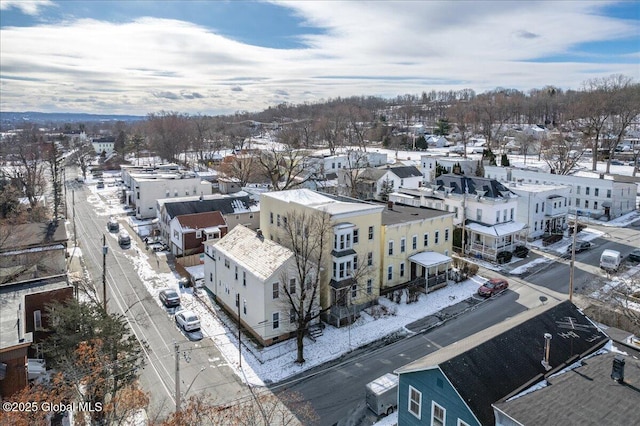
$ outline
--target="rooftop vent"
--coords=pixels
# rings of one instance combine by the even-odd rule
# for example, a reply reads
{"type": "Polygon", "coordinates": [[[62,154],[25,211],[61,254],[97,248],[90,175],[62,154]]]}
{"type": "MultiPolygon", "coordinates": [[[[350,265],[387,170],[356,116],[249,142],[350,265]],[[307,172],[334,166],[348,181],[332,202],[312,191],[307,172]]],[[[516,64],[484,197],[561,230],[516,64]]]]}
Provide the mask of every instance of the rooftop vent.
{"type": "Polygon", "coordinates": [[[551,367],[549,363],[550,347],[550,342],[552,338],[552,336],[549,332],[544,334],[545,344],[545,348],[544,357],[542,361],[542,364],[546,371],[550,371],[551,367]]]}
{"type": "Polygon", "coordinates": [[[622,356],[618,355],[613,359],[611,378],[615,381],[619,383],[624,383],[624,369],[625,361],[622,356]]]}

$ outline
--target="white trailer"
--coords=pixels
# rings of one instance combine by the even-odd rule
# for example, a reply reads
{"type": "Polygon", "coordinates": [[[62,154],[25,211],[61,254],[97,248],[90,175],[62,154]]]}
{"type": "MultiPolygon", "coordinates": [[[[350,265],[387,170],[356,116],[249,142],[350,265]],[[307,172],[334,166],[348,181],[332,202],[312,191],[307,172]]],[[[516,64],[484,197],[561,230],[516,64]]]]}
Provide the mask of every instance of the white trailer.
{"type": "Polygon", "coordinates": [[[399,379],[397,375],[391,373],[387,373],[371,382],[366,385],[366,405],[378,416],[391,414],[397,406],[397,391],[399,379]]]}

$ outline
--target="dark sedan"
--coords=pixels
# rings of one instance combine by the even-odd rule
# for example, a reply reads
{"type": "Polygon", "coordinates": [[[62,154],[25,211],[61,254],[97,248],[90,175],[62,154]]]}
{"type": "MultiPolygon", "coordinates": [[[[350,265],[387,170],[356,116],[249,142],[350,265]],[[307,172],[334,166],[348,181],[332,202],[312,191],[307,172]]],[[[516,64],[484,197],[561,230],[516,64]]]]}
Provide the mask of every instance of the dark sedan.
{"type": "MultiPolygon", "coordinates": [[[[587,241],[577,241],[576,243],[575,252],[578,253],[587,250],[591,248],[591,243],[587,241]]],[[[567,249],[567,253],[570,254],[572,251],[572,244],[570,244],[567,249]]]]}
{"type": "Polygon", "coordinates": [[[490,297],[503,291],[508,288],[508,284],[507,280],[499,278],[492,278],[484,284],[478,289],[478,295],[485,297],[490,297]]]}
{"type": "Polygon", "coordinates": [[[628,259],[635,262],[640,262],[640,249],[635,249],[628,255],[628,259]]]}
{"type": "Polygon", "coordinates": [[[162,302],[164,306],[168,308],[175,307],[180,305],[180,298],[178,294],[175,290],[171,289],[167,289],[160,291],[159,296],[160,301],[162,302]]]}

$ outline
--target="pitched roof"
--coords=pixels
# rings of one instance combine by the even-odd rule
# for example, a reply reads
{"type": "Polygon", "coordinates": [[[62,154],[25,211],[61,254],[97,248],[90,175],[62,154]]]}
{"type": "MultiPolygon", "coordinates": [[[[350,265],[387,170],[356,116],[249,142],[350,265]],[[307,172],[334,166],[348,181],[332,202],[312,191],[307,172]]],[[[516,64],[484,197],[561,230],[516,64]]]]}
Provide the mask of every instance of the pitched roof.
{"type": "Polygon", "coordinates": [[[31,223],[7,226],[2,226],[0,232],[2,236],[3,240],[0,246],[0,251],[12,251],[25,248],[49,246],[59,244],[66,242],[68,238],[64,224],[60,221],[50,221],[52,222],[31,223]]]}
{"type": "Polygon", "coordinates": [[[237,225],[213,246],[216,251],[218,251],[260,279],[265,280],[269,278],[288,260],[294,256],[293,252],[287,248],[271,240],[261,237],[254,231],[242,225],[237,225]]]}
{"type": "Polygon", "coordinates": [[[190,201],[168,202],[164,203],[165,209],[170,218],[183,215],[215,211],[219,211],[223,214],[230,214],[249,211],[251,206],[255,204],[248,195],[240,197],[228,197],[216,199],[207,199],[190,201]]]}
{"type": "MultiPolygon", "coordinates": [[[[624,374],[625,378],[623,383],[614,382],[611,378],[613,359],[621,353],[606,352],[579,362],[577,367],[547,378],[545,386],[501,403],[495,404],[496,408],[522,424],[530,426],[556,424],[605,425],[640,424],[640,363],[636,354],[622,357],[625,361],[624,374]]],[[[629,352],[628,348],[624,348],[625,352],[629,352]]]]}
{"type": "Polygon", "coordinates": [[[209,227],[226,225],[226,222],[219,210],[218,211],[206,212],[184,215],[177,216],[176,219],[180,224],[183,229],[201,229],[209,227]]]}
{"type": "Polygon", "coordinates": [[[458,194],[464,194],[466,190],[470,194],[476,194],[476,191],[485,191],[483,196],[487,198],[504,198],[506,194],[514,194],[509,189],[495,179],[492,179],[480,177],[473,177],[451,174],[444,174],[439,176],[435,180],[437,186],[444,187],[449,187],[453,188],[452,192],[458,194]]]}
{"type": "Polygon", "coordinates": [[[532,382],[541,380],[546,371],[541,361],[544,355],[545,333],[551,334],[549,363],[553,371],[557,368],[563,368],[566,364],[593,352],[608,341],[608,337],[598,328],[571,302],[565,301],[552,307],[548,305],[528,310],[522,314],[473,335],[453,345],[448,346],[396,370],[400,374],[436,368],[440,368],[457,391],[482,424],[495,424],[492,404],[532,382]]]}
{"type": "Polygon", "coordinates": [[[400,166],[398,167],[393,167],[389,168],[389,172],[390,171],[400,178],[421,177],[422,173],[414,166],[400,166]]]}

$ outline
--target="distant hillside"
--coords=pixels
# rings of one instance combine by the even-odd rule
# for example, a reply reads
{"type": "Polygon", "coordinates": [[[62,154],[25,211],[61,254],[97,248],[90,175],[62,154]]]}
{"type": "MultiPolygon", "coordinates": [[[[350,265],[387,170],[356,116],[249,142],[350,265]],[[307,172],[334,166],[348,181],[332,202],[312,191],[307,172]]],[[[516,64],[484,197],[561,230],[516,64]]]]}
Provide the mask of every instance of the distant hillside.
{"type": "Polygon", "coordinates": [[[145,116],[121,115],[91,114],[83,113],[46,113],[40,112],[28,111],[26,112],[0,112],[0,122],[4,126],[17,123],[28,122],[41,124],[52,123],[75,123],[82,122],[86,123],[90,122],[119,121],[123,121],[128,122],[144,120],[145,116]]]}

